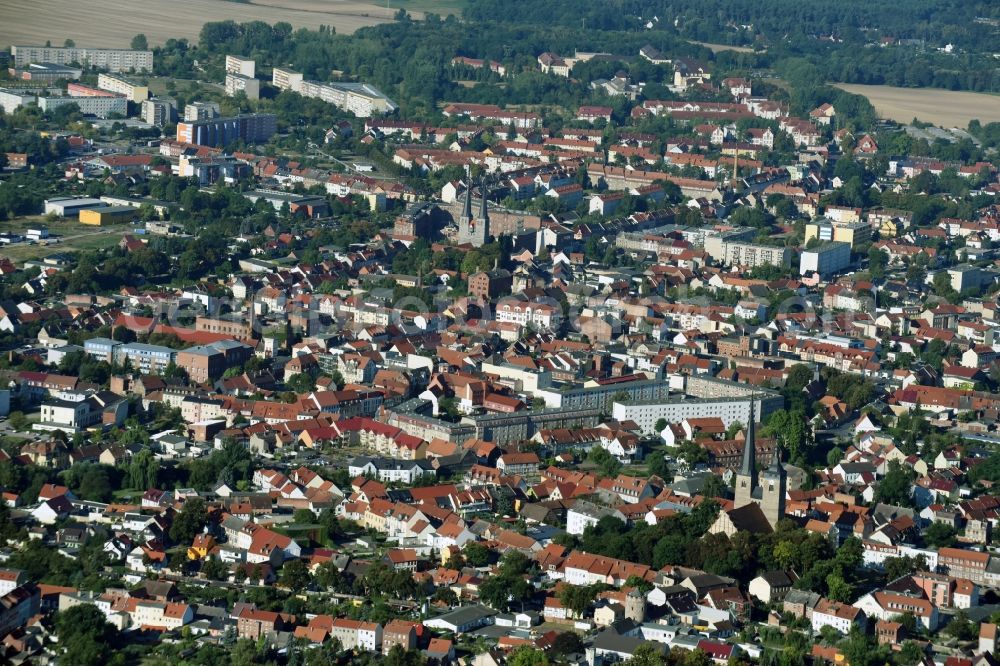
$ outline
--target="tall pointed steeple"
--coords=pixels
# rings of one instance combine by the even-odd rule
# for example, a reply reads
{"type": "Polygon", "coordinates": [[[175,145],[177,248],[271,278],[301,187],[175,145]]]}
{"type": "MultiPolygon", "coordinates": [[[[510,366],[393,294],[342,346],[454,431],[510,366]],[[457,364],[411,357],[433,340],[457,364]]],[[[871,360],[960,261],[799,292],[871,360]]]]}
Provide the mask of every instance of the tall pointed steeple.
{"type": "Polygon", "coordinates": [[[488,220],[488,196],[489,194],[487,176],[484,174],[480,184],[481,196],[481,200],[480,211],[477,220],[484,222],[488,220]]]}
{"type": "Polygon", "coordinates": [[[466,188],[462,220],[467,223],[473,219],[472,211],[472,187],[471,174],[467,172],[466,177],[466,188]]]}
{"type": "Polygon", "coordinates": [[[755,395],[750,396],[750,410],[745,439],[741,466],[736,478],[734,508],[739,508],[754,502],[753,494],[757,484],[755,433],[755,395]]]}
{"type": "Polygon", "coordinates": [[[750,476],[756,478],[756,459],[755,436],[755,423],[754,396],[751,396],[750,405],[749,422],[746,428],[746,433],[740,474],[750,476]]]}

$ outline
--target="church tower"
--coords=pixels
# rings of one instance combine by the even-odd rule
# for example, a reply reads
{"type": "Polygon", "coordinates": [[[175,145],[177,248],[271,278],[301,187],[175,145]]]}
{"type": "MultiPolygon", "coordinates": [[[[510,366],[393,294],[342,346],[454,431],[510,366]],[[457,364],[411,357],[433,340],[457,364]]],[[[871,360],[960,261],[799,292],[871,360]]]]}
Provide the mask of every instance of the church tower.
{"type": "Polygon", "coordinates": [[[757,486],[757,478],[756,465],[754,396],[750,396],[750,405],[749,423],[747,425],[741,467],[736,477],[735,497],[734,508],[736,509],[754,502],[753,496],[754,490],[757,486]]]}
{"type": "Polygon", "coordinates": [[[773,457],[772,464],[761,474],[761,509],[773,529],[785,514],[785,509],[787,482],[787,474],[781,463],[781,447],[776,445],[773,457]]]}
{"type": "Polygon", "coordinates": [[[485,244],[489,237],[488,201],[489,185],[484,174],[479,186],[481,199],[478,215],[473,215],[471,174],[468,178],[469,182],[463,204],[463,211],[458,224],[459,232],[456,240],[460,244],[469,244],[475,247],[480,247],[485,244]]]}
{"type": "Polygon", "coordinates": [[[472,184],[471,175],[467,166],[466,171],[466,188],[462,215],[460,221],[460,225],[467,225],[471,223],[473,219],[472,208],[472,184]]]}
{"type": "Polygon", "coordinates": [[[481,196],[479,213],[474,221],[474,237],[473,244],[477,247],[484,245],[488,239],[490,234],[489,229],[488,203],[489,191],[489,183],[484,172],[480,185],[480,194],[481,196]]]}

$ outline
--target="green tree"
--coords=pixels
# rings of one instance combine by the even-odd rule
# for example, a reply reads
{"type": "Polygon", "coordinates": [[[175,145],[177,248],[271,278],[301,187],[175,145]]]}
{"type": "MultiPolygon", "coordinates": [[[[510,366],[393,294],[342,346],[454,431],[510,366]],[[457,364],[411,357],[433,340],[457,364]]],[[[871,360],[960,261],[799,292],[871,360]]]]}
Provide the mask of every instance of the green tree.
{"type": "Polygon", "coordinates": [[[570,631],[560,632],[553,640],[552,647],[553,653],[563,657],[574,654],[583,654],[585,647],[582,639],[576,632],[570,631]]]}
{"type": "Polygon", "coordinates": [[[339,519],[333,509],[328,508],[321,511],[317,522],[323,527],[326,538],[331,541],[338,539],[343,535],[343,527],[339,519]]]}
{"type": "Polygon", "coordinates": [[[970,641],[976,638],[978,634],[978,627],[969,618],[968,613],[964,610],[960,610],[952,619],[944,629],[946,633],[961,641],[970,641]]]}
{"type": "Polygon", "coordinates": [[[306,565],[302,559],[292,559],[282,565],[280,579],[282,585],[295,592],[300,592],[307,588],[311,581],[311,576],[306,565]]]}
{"type": "Polygon", "coordinates": [[[924,540],[928,545],[936,548],[949,547],[953,546],[956,541],[956,531],[954,527],[945,523],[939,522],[934,522],[923,532],[924,540]]]}
{"type": "Polygon", "coordinates": [[[506,661],[509,666],[549,666],[549,661],[545,652],[527,645],[523,645],[518,647],[508,656],[506,661]]]}
{"type": "Polygon", "coordinates": [[[307,525],[316,522],[316,516],[310,509],[297,509],[293,514],[293,523],[298,524],[305,524],[307,525]]]}
{"type": "Polygon", "coordinates": [[[175,516],[168,535],[174,542],[184,545],[190,544],[196,535],[201,533],[207,522],[207,512],[205,502],[200,498],[191,498],[186,500],[180,512],[175,516]]]}
{"type": "Polygon", "coordinates": [[[875,494],[877,501],[900,506],[911,506],[912,477],[911,472],[904,468],[896,461],[892,461],[885,476],[879,482],[875,494]]]}
{"type": "Polygon", "coordinates": [[[138,33],[132,38],[131,43],[131,49],[136,50],[148,50],[148,41],[146,35],[142,33],[138,33]]]}
{"type": "Polygon", "coordinates": [[[55,632],[59,640],[59,649],[62,655],[62,662],[76,666],[105,666],[113,657],[113,644],[117,636],[116,630],[107,622],[103,613],[94,604],[81,604],[59,612],[55,615],[55,632]]]}
{"type": "Polygon", "coordinates": [[[573,613],[576,617],[582,617],[595,598],[599,588],[592,586],[571,585],[567,584],[561,588],[559,595],[559,600],[562,605],[573,613]]]}
{"type": "Polygon", "coordinates": [[[144,491],[157,486],[157,481],[159,466],[158,462],[150,449],[143,449],[133,456],[128,465],[126,481],[129,488],[144,491]]]}
{"type": "Polygon", "coordinates": [[[202,562],[201,574],[210,580],[220,581],[225,580],[228,576],[230,571],[228,566],[220,560],[211,557],[202,562]]]}
{"type": "Polygon", "coordinates": [[[488,565],[491,560],[491,550],[481,543],[475,541],[471,541],[466,544],[462,550],[462,554],[468,564],[474,567],[482,567],[488,565]]]}
{"type": "Polygon", "coordinates": [[[650,642],[645,642],[636,649],[631,658],[621,663],[624,666],[667,666],[668,662],[664,655],[664,646],[650,642]]]}

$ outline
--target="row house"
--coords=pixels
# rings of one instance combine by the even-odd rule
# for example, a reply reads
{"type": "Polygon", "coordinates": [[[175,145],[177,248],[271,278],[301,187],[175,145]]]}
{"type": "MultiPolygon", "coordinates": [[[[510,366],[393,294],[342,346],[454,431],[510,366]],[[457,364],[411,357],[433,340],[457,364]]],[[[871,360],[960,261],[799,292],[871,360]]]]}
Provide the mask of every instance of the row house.
{"type": "Polygon", "coordinates": [[[575,585],[589,585],[601,583],[617,586],[621,585],[632,576],[637,576],[642,579],[652,581],[655,576],[655,572],[647,566],[613,558],[573,551],[564,561],[561,572],[550,572],[550,577],[560,577],[567,583],[575,585]]]}
{"type": "Polygon", "coordinates": [[[383,638],[383,629],[381,624],[343,618],[337,618],[330,623],[330,636],[337,639],[345,650],[358,650],[372,652],[378,652],[382,646],[383,638]]]}

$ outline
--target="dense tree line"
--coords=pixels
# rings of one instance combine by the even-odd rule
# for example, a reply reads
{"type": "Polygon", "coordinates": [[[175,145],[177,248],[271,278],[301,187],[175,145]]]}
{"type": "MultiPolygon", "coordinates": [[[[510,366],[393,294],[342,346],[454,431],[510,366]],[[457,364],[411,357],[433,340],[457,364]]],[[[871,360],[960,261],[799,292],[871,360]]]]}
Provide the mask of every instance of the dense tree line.
{"type": "Polygon", "coordinates": [[[846,602],[853,599],[854,587],[859,581],[862,557],[861,541],[850,539],[835,551],[828,538],[797,527],[790,521],[781,521],[773,534],[755,534],[740,532],[733,536],[706,533],[717,515],[718,507],[713,501],[706,501],[689,514],[671,517],[652,527],[642,523],[629,526],[612,517],[606,517],[585,531],[578,546],[584,551],[646,564],[656,569],[669,565],[681,565],[743,580],[750,580],[760,572],[778,569],[796,571],[801,576],[795,586],[846,602]]]}

